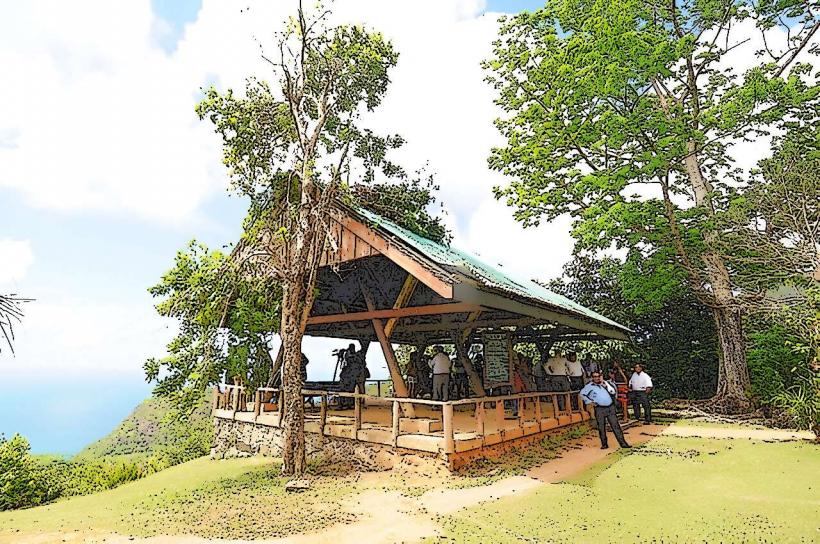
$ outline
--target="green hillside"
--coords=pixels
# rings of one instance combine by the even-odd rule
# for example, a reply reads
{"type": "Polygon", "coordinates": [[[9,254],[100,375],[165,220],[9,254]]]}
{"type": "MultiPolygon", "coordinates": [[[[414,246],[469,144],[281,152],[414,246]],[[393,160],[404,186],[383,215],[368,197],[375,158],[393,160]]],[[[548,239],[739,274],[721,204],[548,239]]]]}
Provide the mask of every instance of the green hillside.
{"type": "Polygon", "coordinates": [[[138,457],[151,455],[180,445],[194,435],[210,435],[212,428],[210,417],[210,405],[205,397],[193,412],[185,417],[176,411],[166,399],[150,397],[138,405],[111,433],[97,441],[90,444],[75,456],[75,460],[87,460],[113,456],[121,456],[138,457]]]}

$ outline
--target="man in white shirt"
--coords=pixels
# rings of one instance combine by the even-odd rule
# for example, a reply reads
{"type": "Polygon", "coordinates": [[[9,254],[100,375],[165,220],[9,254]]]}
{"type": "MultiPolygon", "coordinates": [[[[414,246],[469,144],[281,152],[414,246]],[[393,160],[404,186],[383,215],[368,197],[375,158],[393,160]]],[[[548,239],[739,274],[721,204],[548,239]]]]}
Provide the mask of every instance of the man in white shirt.
{"type": "Polygon", "coordinates": [[[449,397],[449,382],[450,378],[451,362],[441,345],[436,345],[434,348],[435,353],[430,362],[433,374],[433,381],[432,385],[433,389],[432,396],[433,400],[447,401],[449,397]]]}
{"type": "MultiPolygon", "coordinates": [[[[547,391],[552,392],[563,392],[570,391],[570,386],[569,379],[567,375],[566,362],[560,349],[554,356],[548,359],[544,367],[546,373],[547,391]]],[[[565,400],[564,396],[558,396],[558,408],[561,412],[565,410],[565,400]]]]}
{"type": "Polygon", "coordinates": [[[633,396],[632,402],[634,415],[636,419],[641,419],[641,409],[643,406],[644,418],[646,424],[651,423],[650,395],[653,388],[653,384],[650,376],[644,372],[642,364],[636,364],[634,368],[634,372],[630,378],[629,383],[629,388],[633,396]]]}
{"type": "MultiPolygon", "coordinates": [[[[584,370],[582,365],[575,352],[568,352],[566,359],[567,374],[570,382],[571,391],[579,392],[584,386],[584,370]]],[[[571,398],[573,409],[578,409],[578,400],[576,396],[572,394],[571,398]]]]}

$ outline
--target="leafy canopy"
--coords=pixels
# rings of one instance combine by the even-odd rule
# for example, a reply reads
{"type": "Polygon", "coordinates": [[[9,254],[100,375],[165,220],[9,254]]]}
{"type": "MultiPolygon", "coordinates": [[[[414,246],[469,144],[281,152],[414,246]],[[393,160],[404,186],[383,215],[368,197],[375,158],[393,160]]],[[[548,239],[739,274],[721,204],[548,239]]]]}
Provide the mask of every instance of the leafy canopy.
{"type": "Polygon", "coordinates": [[[684,280],[701,300],[709,301],[708,256],[718,251],[714,216],[725,210],[727,197],[744,175],[729,153],[734,142],[763,135],[802,115],[817,102],[818,88],[813,82],[810,64],[795,62],[796,54],[807,47],[819,23],[806,4],[795,2],[751,2],[732,0],[623,0],[557,0],[533,13],[525,13],[503,20],[493,57],[484,63],[505,115],[496,122],[507,143],[492,150],[489,166],[513,178],[508,186],[496,188],[496,197],[505,198],[520,222],[530,225],[568,213],[575,219],[573,233],[580,250],[627,249],[630,266],[624,272],[652,271],[653,276],[643,289],[672,294],[684,280]],[[757,62],[744,72],[734,68],[731,54],[752,56],[761,31],[767,40],[757,62]],[[774,40],[787,35],[775,26],[787,19],[790,29],[787,40],[774,40]]]}

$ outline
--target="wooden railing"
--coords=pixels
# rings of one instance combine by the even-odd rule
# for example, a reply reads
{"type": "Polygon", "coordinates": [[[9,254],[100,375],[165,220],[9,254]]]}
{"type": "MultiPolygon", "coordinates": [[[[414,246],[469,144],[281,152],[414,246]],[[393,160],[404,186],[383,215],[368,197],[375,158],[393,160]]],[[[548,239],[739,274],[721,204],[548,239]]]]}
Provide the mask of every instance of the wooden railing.
{"type": "MultiPolygon", "coordinates": [[[[583,403],[578,391],[564,392],[534,392],[447,401],[393,397],[380,397],[359,393],[312,390],[302,390],[304,399],[320,399],[319,424],[320,433],[324,436],[331,398],[353,398],[353,423],[356,438],[362,428],[362,411],[367,404],[384,406],[388,403],[391,407],[391,444],[396,447],[401,433],[401,419],[407,405],[435,407],[440,408],[444,453],[451,453],[455,451],[454,411],[459,407],[473,405],[474,433],[476,438],[485,439],[489,412],[493,413],[497,430],[505,430],[503,424],[506,420],[506,405],[514,403],[517,407],[518,424],[523,430],[527,415],[527,404],[531,407],[537,423],[544,419],[542,408],[545,404],[551,406],[551,417],[556,419],[585,411],[583,403]],[[559,405],[559,398],[563,398],[563,411],[559,405]],[[573,397],[577,398],[577,403],[573,403],[573,397]]],[[[281,426],[285,410],[280,390],[273,388],[259,388],[250,396],[242,386],[221,386],[224,391],[214,388],[213,409],[232,411],[234,415],[238,412],[249,412],[248,404],[253,403],[254,421],[266,413],[276,412],[276,426],[281,426]],[[265,410],[266,405],[275,405],[277,410],[265,410]]]]}

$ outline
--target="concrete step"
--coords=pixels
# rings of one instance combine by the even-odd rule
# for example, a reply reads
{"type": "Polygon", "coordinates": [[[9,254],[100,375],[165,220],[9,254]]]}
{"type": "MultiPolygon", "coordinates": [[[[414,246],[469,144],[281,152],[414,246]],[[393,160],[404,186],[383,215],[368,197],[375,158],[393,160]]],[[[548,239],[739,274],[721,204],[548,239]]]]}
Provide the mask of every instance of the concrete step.
{"type": "Polygon", "coordinates": [[[402,417],[399,421],[400,433],[416,433],[427,434],[443,430],[442,429],[442,422],[438,419],[418,417],[420,418],[412,418],[402,417]]]}

